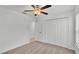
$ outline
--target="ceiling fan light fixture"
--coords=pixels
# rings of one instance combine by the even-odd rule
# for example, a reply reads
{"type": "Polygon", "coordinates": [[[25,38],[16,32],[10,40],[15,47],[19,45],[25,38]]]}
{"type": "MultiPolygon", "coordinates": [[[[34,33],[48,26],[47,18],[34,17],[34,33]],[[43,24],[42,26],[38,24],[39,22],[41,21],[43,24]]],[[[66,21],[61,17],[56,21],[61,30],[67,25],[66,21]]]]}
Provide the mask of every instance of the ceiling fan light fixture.
{"type": "Polygon", "coordinates": [[[34,14],[40,14],[41,12],[42,11],[38,8],[37,8],[35,9],[34,10],[34,14]]]}
{"type": "Polygon", "coordinates": [[[50,5],[46,5],[42,7],[41,7],[38,5],[31,5],[33,9],[34,10],[24,10],[24,12],[29,12],[33,11],[34,15],[36,16],[40,14],[48,15],[48,13],[44,10],[50,7],[52,6],[50,5]]]}

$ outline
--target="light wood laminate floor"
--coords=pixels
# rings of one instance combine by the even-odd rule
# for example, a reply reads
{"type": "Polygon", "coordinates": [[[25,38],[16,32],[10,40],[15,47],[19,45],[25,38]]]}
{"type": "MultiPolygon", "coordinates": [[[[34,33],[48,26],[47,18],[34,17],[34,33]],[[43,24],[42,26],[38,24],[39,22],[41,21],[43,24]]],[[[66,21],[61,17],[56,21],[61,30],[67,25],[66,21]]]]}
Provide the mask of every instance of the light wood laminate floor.
{"type": "Polygon", "coordinates": [[[38,41],[34,41],[30,43],[22,46],[8,51],[3,53],[4,54],[74,54],[74,51],[70,49],[59,46],[51,44],[45,43],[38,41]]]}

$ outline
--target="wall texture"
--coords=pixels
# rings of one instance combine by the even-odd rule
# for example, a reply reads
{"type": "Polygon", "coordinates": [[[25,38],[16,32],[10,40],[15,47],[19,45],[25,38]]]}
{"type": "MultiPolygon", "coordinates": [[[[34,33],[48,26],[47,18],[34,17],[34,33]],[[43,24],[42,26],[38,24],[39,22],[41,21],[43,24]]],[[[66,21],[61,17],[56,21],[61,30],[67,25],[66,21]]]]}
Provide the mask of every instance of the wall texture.
{"type": "Polygon", "coordinates": [[[9,9],[1,8],[0,6],[0,53],[12,48],[14,48],[21,45],[28,43],[29,39],[29,37],[30,39],[32,35],[31,31],[31,27],[29,27],[33,24],[31,24],[33,19],[32,17],[26,16],[19,13],[17,13],[13,11],[7,10],[9,9]]]}

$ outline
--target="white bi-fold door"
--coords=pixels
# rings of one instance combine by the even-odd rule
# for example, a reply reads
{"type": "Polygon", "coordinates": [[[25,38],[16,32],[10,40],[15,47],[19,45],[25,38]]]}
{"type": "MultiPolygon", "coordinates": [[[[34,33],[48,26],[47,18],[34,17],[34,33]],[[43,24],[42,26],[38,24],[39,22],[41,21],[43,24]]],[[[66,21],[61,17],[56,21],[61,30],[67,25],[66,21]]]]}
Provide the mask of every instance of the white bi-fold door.
{"type": "Polygon", "coordinates": [[[73,29],[71,28],[72,26],[71,22],[72,24],[71,20],[68,19],[70,18],[60,18],[62,19],[53,20],[53,19],[46,21],[47,20],[40,22],[39,22],[38,26],[39,24],[38,29],[38,34],[39,40],[45,42],[57,45],[62,46],[64,47],[73,49],[74,39],[72,39],[73,37],[72,33],[73,29]]]}

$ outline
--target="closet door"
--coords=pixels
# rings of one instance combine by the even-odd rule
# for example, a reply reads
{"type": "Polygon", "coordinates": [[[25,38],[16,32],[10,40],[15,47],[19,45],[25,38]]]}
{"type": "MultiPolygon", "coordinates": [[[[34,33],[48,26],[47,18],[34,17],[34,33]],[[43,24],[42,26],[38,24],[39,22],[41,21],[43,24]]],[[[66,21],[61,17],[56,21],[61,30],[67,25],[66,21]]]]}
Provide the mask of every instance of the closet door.
{"type": "Polygon", "coordinates": [[[74,29],[70,29],[70,24],[71,26],[69,18],[65,18],[63,19],[51,20],[47,21],[43,21],[41,25],[42,25],[41,29],[41,33],[38,35],[43,39],[39,39],[42,41],[53,44],[61,46],[68,48],[72,48],[73,44],[71,43],[73,43],[73,39],[70,39],[70,36],[73,37],[70,32],[70,31],[74,29]]]}

